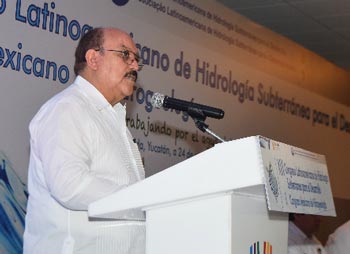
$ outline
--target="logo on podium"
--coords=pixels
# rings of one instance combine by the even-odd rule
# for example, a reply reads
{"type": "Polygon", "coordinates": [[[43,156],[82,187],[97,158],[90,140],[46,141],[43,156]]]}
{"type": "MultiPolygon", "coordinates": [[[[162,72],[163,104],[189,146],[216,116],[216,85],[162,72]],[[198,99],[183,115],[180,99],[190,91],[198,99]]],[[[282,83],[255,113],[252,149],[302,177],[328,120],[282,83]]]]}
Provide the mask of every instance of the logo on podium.
{"type": "Polygon", "coordinates": [[[263,247],[262,244],[258,241],[254,243],[250,246],[250,254],[272,254],[272,246],[269,242],[265,241],[263,243],[263,247]],[[261,251],[261,247],[263,248],[261,251]]]}

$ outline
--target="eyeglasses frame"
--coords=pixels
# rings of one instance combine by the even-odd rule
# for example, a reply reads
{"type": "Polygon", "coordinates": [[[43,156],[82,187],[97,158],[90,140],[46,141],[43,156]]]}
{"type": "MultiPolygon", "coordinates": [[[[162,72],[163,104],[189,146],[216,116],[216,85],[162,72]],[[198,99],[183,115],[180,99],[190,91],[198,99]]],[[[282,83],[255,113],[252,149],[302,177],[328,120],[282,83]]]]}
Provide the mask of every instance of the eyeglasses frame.
{"type": "Polygon", "coordinates": [[[136,61],[138,65],[138,71],[142,70],[144,64],[140,63],[140,61],[142,61],[139,55],[130,50],[126,49],[119,50],[113,49],[107,49],[103,47],[99,47],[101,48],[95,49],[95,51],[99,51],[103,52],[104,51],[115,52],[121,54],[121,56],[120,56],[126,64],[130,65],[134,62],[132,61],[136,61]],[[134,59],[132,59],[130,58],[130,54],[131,52],[134,56],[134,59]]]}

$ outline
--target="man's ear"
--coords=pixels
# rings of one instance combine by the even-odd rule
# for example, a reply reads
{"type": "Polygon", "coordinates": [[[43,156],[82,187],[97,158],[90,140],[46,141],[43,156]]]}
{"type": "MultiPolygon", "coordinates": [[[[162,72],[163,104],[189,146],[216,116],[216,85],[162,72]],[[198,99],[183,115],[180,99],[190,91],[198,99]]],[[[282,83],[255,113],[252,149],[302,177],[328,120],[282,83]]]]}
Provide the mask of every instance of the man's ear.
{"type": "Polygon", "coordinates": [[[93,49],[90,49],[86,52],[85,57],[87,65],[87,67],[93,70],[97,70],[98,66],[98,60],[99,52],[93,49]]]}

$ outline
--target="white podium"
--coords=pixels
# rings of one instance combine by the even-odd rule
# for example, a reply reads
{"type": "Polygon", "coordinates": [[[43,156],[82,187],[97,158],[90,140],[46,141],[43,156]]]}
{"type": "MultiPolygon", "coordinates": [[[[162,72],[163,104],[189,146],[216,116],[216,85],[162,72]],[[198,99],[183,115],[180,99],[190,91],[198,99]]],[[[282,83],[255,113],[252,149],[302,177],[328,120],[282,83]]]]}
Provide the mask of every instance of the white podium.
{"type": "Polygon", "coordinates": [[[116,218],[120,212],[124,212],[132,209],[140,209],[146,212],[146,254],[235,254],[239,253],[262,254],[287,254],[288,213],[276,211],[269,211],[266,204],[264,168],[262,160],[261,149],[258,136],[219,144],[214,147],[148,178],[91,204],[89,208],[89,216],[103,218],[116,218]]]}

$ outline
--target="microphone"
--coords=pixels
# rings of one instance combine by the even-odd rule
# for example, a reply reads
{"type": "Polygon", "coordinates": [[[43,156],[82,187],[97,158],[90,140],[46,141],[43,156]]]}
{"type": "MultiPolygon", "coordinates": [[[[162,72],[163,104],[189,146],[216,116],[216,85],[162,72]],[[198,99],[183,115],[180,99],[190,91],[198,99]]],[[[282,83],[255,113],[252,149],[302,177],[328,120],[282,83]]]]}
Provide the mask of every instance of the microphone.
{"type": "Polygon", "coordinates": [[[183,111],[189,113],[190,116],[192,111],[192,113],[194,113],[198,112],[198,111],[206,117],[209,117],[218,119],[222,119],[224,116],[224,111],[218,108],[216,108],[191,102],[173,98],[164,95],[159,93],[154,93],[151,99],[151,103],[154,107],[159,108],[161,107],[183,111]]]}

